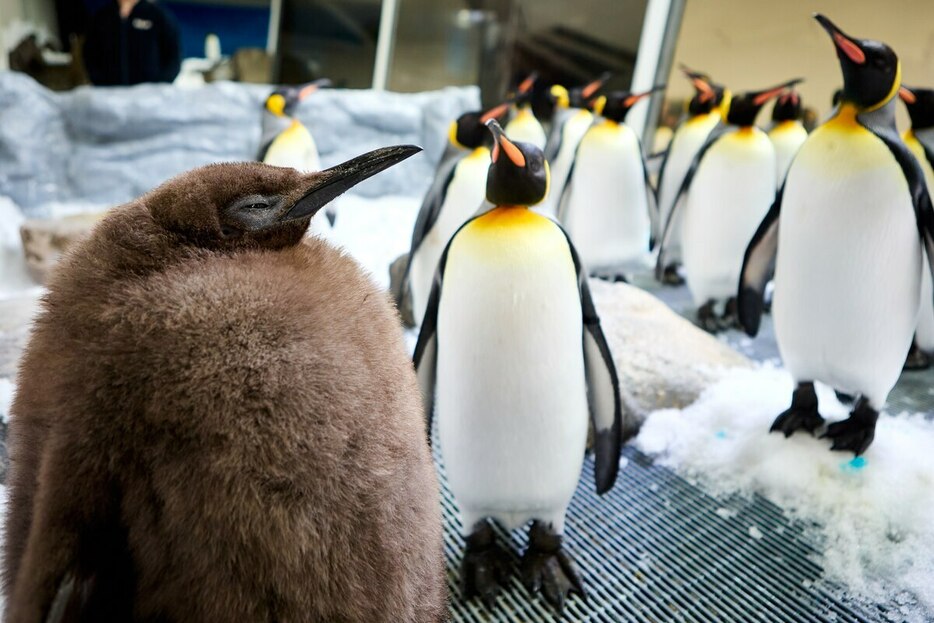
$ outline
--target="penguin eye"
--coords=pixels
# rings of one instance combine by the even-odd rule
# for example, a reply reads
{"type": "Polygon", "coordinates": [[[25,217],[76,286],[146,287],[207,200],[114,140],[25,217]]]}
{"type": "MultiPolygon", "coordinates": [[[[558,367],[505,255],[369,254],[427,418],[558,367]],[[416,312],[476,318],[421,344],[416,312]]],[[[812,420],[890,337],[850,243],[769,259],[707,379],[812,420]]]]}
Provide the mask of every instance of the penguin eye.
{"type": "Polygon", "coordinates": [[[263,210],[268,208],[268,204],[261,202],[252,203],[244,206],[243,210],[263,210]]]}

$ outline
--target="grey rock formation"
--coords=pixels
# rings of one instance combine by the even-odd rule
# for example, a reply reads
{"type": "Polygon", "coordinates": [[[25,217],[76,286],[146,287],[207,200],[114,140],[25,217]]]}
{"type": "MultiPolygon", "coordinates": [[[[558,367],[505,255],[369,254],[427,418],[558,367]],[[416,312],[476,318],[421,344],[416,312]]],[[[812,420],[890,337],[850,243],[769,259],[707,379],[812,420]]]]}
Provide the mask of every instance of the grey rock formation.
{"type": "MultiPolygon", "coordinates": [[[[80,201],[111,205],[127,202],[177,173],[211,162],[252,160],[259,150],[261,105],[272,87],[234,83],[213,83],[192,89],[153,84],[111,88],[82,87],[66,93],[50,92],[22,73],[0,72],[0,196],[9,196],[29,217],[43,217],[43,204],[80,201]]],[[[314,134],[324,166],[330,166],[367,150],[395,143],[416,143],[425,148],[425,153],[357,187],[354,192],[373,197],[389,194],[421,195],[430,182],[444,146],[447,125],[463,111],[479,107],[479,93],[475,87],[453,88],[416,94],[378,93],[367,90],[321,90],[300,105],[295,114],[314,134]]]]}
{"type": "Polygon", "coordinates": [[[731,368],[752,366],[751,361],[671,310],[666,304],[644,290],[622,283],[612,284],[597,280],[590,280],[590,286],[606,337],[619,373],[624,410],[640,424],[651,411],[666,408],[682,408],[694,402],[702,391],[720,379],[731,368]]]}

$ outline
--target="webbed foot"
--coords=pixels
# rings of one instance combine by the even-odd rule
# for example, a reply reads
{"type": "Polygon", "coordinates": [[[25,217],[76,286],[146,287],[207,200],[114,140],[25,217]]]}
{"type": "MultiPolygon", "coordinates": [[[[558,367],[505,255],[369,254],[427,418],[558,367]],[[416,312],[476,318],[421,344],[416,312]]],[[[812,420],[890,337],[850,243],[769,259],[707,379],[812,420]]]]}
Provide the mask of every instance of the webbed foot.
{"type": "Polygon", "coordinates": [[[469,599],[478,595],[489,609],[493,609],[500,584],[505,582],[509,572],[510,560],[509,556],[496,542],[492,527],[485,521],[478,524],[474,531],[467,537],[463,561],[461,565],[460,590],[464,599],[469,599]]]}
{"type": "Polygon", "coordinates": [[[904,370],[909,371],[924,370],[930,367],[931,363],[930,357],[918,347],[917,343],[913,341],[911,348],[906,358],[903,368],[904,370]]]}
{"type": "Polygon", "coordinates": [[[788,439],[795,431],[804,430],[812,434],[825,422],[818,412],[818,401],[813,383],[800,383],[793,393],[791,406],[777,417],[770,428],[770,432],[782,432],[788,439]]]}
{"type": "Polygon", "coordinates": [[[821,438],[830,438],[833,442],[831,450],[853,451],[857,457],[867,449],[874,439],[874,432],[879,413],[869,405],[868,400],[864,397],[860,397],[849,417],[845,420],[833,423],[828,426],[821,438]]]}
{"type": "Polygon", "coordinates": [[[567,597],[574,592],[586,599],[586,594],[580,577],[573,562],[563,549],[561,536],[554,533],[545,523],[534,521],[529,532],[529,545],[522,559],[520,567],[522,582],[532,594],[541,593],[550,604],[561,611],[567,597]]]}

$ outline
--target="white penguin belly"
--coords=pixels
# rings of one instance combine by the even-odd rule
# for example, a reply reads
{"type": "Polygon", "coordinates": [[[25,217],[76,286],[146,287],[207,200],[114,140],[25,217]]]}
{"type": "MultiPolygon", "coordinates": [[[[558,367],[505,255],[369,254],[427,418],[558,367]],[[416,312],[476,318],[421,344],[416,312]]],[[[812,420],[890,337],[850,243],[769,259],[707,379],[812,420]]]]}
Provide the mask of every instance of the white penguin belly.
{"type": "Polygon", "coordinates": [[[582,346],[582,319],[576,272],[564,235],[556,225],[539,215],[521,210],[541,222],[493,226],[473,221],[455,238],[449,251],[438,315],[438,348],[436,408],[443,462],[467,530],[483,517],[493,517],[512,529],[532,519],[550,521],[560,532],[564,514],[578,482],[586,443],[588,412],[582,346]]]}
{"type": "MultiPolygon", "coordinates": [[[[663,232],[674,204],[675,199],[693,159],[720,118],[719,113],[708,113],[688,120],[679,127],[672,139],[664,171],[658,191],[658,203],[660,219],[660,236],[663,232]]],[[[681,233],[683,221],[683,212],[677,214],[671,225],[671,232],[665,248],[666,256],[671,262],[678,262],[681,258],[681,233]]]]}
{"type": "Polygon", "coordinates": [[[490,164],[489,151],[484,146],[460,161],[456,166],[454,174],[448,186],[437,220],[421,242],[411,260],[409,281],[412,297],[412,308],[416,322],[420,324],[425,312],[434,276],[441,256],[449,240],[461,225],[477,213],[485,198],[487,172],[490,164]]]}
{"type": "Polygon", "coordinates": [[[536,211],[549,216],[555,216],[558,203],[563,193],[572,164],[573,165],[577,148],[593,121],[593,116],[589,111],[580,110],[568,117],[561,129],[561,142],[558,152],[553,161],[549,163],[551,172],[551,183],[548,195],[540,207],[536,207],[536,211]]]}
{"type": "Polygon", "coordinates": [[[781,187],[793,158],[808,136],[807,132],[799,122],[791,121],[785,121],[774,128],[769,133],[769,137],[773,144],[776,154],[776,179],[777,187],[781,187]]]}
{"type": "Polygon", "coordinates": [[[624,125],[606,123],[591,127],[578,148],[573,181],[562,217],[565,226],[585,266],[590,269],[636,265],[647,256],[651,231],[646,184],[638,140],[632,130],[624,125]]]}
{"type": "Polygon", "coordinates": [[[784,363],[797,381],[823,381],[838,390],[866,395],[873,407],[880,409],[901,371],[914,332],[919,304],[921,249],[914,212],[903,173],[885,144],[867,130],[831,122],[817,129],[795,157],[786,182],[780,219],[773,311],[777,341],[784,363]]]}
{"type": "Polygon", "coordinates": [[[775,194],[775,152],[766,135],[758,129],[742,129],[724,136],[708,149],[692,181],[684,208],[682,242],[685,276],[695,304],[699,306],[710,300],[725,300],[736,295],[745,250],[764,216],[773,202],[775,194]]]}
{"type": "MultiPolygon", "coordinates": [[[[922,261],[922,283],[918,322],[916,330],[916,340],[919,347],[926,352],[934,352],[934,297],[931,273],[927,256],[925,251],[922,261]]],[[[905,135],[905,143],[918,160],[924,173],[926,184],[930,192],[934,192],[934,169],[928,161],[922,145],[910,132],[905,135]]]]}

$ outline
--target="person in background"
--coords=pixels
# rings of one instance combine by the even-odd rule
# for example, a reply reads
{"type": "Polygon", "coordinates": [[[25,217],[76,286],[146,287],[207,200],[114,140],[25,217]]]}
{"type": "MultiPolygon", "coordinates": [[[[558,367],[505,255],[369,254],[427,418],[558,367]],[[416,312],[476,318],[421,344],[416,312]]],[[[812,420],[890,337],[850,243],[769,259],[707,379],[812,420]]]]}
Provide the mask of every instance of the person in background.
{"type": "Polygon", "coordinates": [[[100,86],[129,85],[145,82],[172,82],[179,72],[181,60],[181,50],[177,24],[167,10],[150,0],[114,0],[94,14],[89,24],[84,51],[84,60],[91,83],[100,86]]]}

